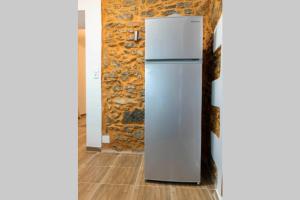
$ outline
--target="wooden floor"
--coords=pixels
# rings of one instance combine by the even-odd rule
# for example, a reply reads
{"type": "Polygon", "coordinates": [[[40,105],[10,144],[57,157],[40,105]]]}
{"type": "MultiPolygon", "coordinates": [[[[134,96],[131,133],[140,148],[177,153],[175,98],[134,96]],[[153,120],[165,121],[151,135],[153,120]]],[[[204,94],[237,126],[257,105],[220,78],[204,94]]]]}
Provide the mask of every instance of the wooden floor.
{"type": "Polygon", "coordinates": [[[87,151],[85,146],[86,142],[86,138],[85,117],[79,119],[78,127],[79,131],[78,151],[79,183],[78,187],[79,191],[79,200],[217,200],[217,196],[212,183],[204,179],[200,185],[175,184],[156,182],[144,182],[144,157],[143,153],[114,152],[108,150],[100,152],[91,151],[87,151]]]}

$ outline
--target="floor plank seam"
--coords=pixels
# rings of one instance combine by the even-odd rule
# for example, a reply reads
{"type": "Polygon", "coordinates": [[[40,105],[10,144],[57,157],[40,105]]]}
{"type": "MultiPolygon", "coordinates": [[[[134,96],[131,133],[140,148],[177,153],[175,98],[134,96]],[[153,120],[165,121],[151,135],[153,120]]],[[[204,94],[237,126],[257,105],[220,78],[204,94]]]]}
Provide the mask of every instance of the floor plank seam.
{"type": "Polygon", "coordinates": [[[208,191],[209,196],[211,200],[218,200],[214,198],[212,192],[209,191],[211,190],[207,189],[208,191]]]}
{"type": "Polygon", "coordinates": [[[108,149],[102,149],[102,152],[105,153],[113,153],[122,154],[137,155],[142,155],[145,153],[143,152],[138,152],[124,151],[119,151],[108,149]]]}
{"type": "Polygon", "coordinates": [[[112,166],[110,167],[117,168],[137,168],[139,167],[129,166],[112,166]]]}
{"type": "Polygon", "coordinates": [[[113,167],[113,166],[120,156],[120,154],[117,154],[117,155],[113,162],[112,163],[112,167],[109,167],[108,171],[106,173],[103,177],[101,181],[100,182],[104,184],[104,183],[106,180],[113,167]]]}
{"type": "Polygon", "coordinates": [[[84,162],[80,164],[79,169],[79,171],[86,167],[88,167],[88,163],[91,162],[92,159],[96,156],[98,156],[96,155],[100,152],[97,152],[89,158],[84,162]]]}
{"type": "Polygon", "coordinates": [[[134,186],[135,185],[136,186],[138,181],[140,177],[141,170],[143,163],[144,158],[143,160],[144,155],[143,157],[142,155],[142,157],[139,168],[137,174],[138,172],[135,182],[134,186]]]}
{"type": "Polygon", "coordinates": [[[208,189],[209,192],[208,192],[210,195],[212,200],[220,200],[218,195],[216,193],[217,196],[212,195],[215,193],[213,192],[217,193],[217,190],[215,189],[208,189]]]}
{"type": "Polygon", "coordinates": [[[170,200],[174,200],[174,196],[175,190],[174,186],[170,186],[170,200]]]}

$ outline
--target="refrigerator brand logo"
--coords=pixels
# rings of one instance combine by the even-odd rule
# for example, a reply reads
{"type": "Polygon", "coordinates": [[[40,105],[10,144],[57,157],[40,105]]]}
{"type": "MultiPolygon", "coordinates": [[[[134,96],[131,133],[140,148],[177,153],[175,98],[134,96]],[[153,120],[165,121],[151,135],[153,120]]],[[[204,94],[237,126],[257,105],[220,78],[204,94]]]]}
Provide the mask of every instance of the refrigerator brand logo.
{"type": "Polygon", "coordinates": [[[196,21],[192,20],[191,23],[200,23],[200,21],[196,21]]]}

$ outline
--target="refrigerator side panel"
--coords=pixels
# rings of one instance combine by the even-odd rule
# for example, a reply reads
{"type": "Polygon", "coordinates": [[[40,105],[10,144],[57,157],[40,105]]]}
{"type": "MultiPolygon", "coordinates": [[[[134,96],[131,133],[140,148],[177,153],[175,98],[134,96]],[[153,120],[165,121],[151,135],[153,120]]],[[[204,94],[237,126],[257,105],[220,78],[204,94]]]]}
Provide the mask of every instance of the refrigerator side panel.
{"type": "Polygon", "coordinates": [[[146,36],[145,51],[145,58],[148,59],[202,59],[202,37],[203,17],[167,17],[163,18],[145,19],[145,32],[146,36]]]}
{"type": "Polygon", "coordinates": [[[202,78],[202,71],[201,62],[192,63],[172,62],[167,63],[146,63],[145,86],[145,178],[149,180],[171,181],[180,182],[200,182],[201,152],[201,110],[202,78]]]}

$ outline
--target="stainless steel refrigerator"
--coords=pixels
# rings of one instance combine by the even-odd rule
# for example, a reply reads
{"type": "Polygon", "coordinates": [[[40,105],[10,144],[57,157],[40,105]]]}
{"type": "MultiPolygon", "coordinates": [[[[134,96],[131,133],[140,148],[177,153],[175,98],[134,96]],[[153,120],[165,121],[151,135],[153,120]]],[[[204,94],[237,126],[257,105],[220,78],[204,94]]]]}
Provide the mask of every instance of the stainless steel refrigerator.
{"type": "Polygon", "coordinates": [[[202,90],[202,56],[203,18],[199,16],[187,17],[178,17],[150,18],[145,20],[145,179],[150,180],[184,182],[195,182],[200,183],[201,151],[201,112],[202,90]]]}

